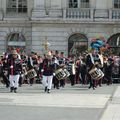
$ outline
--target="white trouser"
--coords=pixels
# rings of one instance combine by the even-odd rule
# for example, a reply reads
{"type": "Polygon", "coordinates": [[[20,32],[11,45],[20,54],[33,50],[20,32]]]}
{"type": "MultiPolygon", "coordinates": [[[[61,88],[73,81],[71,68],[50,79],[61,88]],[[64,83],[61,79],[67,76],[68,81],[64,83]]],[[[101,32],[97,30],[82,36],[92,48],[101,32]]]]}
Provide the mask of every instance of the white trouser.
{"type": "Polygon", "coordinates": [[[44,76],[43,74],[43,77],[42,84],[49,89],[51,89],[52,85],[53,77],[53,75],[49,76],[44,76]]]}
{"type": "Polygon", "coordinates": [[[13,87],[18,88],[18,84],[20,75],[9,75],[10,87],[13,87]]]}

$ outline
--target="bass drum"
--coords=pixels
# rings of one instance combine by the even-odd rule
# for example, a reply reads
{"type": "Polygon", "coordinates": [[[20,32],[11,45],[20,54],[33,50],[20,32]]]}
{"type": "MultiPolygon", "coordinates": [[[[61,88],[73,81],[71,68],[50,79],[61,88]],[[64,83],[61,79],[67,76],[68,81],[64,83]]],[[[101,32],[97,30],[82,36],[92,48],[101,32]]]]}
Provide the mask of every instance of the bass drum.
{"type": "Polygon", "coordinates": [[[97,80],[98,80],[104,77],[104,73],[99,69],[98,68],[94,68],[90,70],[89,73],[92,79],[97,80]]]}

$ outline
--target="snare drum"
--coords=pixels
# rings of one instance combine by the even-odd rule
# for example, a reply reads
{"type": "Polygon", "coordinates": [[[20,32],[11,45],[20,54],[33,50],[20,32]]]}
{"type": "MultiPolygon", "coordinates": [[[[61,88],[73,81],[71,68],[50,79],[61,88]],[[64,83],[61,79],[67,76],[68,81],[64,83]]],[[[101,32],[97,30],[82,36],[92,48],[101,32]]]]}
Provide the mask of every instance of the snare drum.
{"type": "Polygon", "coordinates": [[[89,73],[92,78],[92,79],[97,80],[98,80],[104,77],[104,73],[99,69],[98,68],[94,68],[90,70],[89,73]]]}
{"type": "Polygon", "coordinates": [[[63,69],[59,68],[61,69],[59,69],[55,71],[55,75],[58,80],[64,79],[66,75],[63,69]]]}
{"type": "Polygon", "coordinates": [[[31,79],[36,77],[37,75],[36,71],[33,69],[30,70],[26,72],[28,73],[26,74],[28,79],[31,79]]]}
{"type": "Polygon", "coordinates": [[[65,77],[66,78],[70,76],[70,74],[67,69],[64,69],[65,77]]]}

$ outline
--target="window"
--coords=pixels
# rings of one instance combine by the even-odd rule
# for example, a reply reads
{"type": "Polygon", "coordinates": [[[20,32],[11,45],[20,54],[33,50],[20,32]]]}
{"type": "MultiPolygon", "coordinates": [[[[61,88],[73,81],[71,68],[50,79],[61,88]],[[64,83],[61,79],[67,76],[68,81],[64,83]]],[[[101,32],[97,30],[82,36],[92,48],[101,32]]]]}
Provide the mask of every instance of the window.
{"type": "Polygon", "coordinates": [[[89,2],[89,0],[69,0],[69,8],[89,8],[90,7],[89,2]]]}
{"type": "Polygon", "coordinates": [[[82,53],[87,50],[88,46],[88,38],[83,34],[77,33],[72,35],[71,35],[68,40],[68,54],[71,55],[73,54],[78,55],[81,53],[82,53]]]}
{"type": "Polygon", "coordinates": [[[8,0],[7,3],[7,12],[12,12],[23,13],[27,13],[27,0],[8,0]]]}
{"type": "Polygon", "coordinates": [[[9,40],[7,41],[25,41],[25,39],[24,35],[23,35],[20,33],[13,33],[9,35],[7,39],[9,40]]]}
{"type": "Polygon", "coordinates": [[[89,0],[81,0],[81,2],[80,7],[83,8],[89,8],[89,0]]]}
{"type": "Polygon", "coordinates": [[[78,6],[78,0],[69,0],[69,8],[77,8],[78,6]]]}
{"type": "Polygon", "coordinates": [[[114,0],[114,8],[116,8],[120,9],[120,0],[114,0]]]}
{"type": "Polygon", "coordinates": [[[8,35],[7,40],[7,49],[8,53],[11,49],[15,48],[18,49],[22,52],[23,51],[25,51],[26,46],[25,48],[26,44],[26,39],[22,33],[12,33],[8,35]]]}

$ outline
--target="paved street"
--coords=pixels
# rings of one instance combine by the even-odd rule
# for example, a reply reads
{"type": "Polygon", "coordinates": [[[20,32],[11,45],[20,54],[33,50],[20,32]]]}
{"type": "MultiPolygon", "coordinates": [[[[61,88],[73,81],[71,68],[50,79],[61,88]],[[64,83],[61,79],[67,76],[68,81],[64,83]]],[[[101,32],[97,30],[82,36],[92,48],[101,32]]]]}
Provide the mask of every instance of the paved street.
{"type": "Polygon", "coordinates": [[[98,87],[96,90],[88,89],[88,86],[77,85],[73,87],[69,86],[71,85],[66,85],[65,88],[62,88],[58,90],[52,90],[50,94],[44,92],[43,86],[41,84],[33,85],[34,86],[24,85],[18,89],[18,93],[9,93],[9,89],[4,87],[4,85],[0,84],[0,119],[3,120],[16,120],[17,117],[17,120],[119,120],[120,116],[119,114],[120,108],[120,95],[117,95],[120,93],[120,89],[119,85],[112,85],[108,86],[104,85],[102,87],[98,87]],[[112,111],[115,109],[116,113],[112,111]]]}

